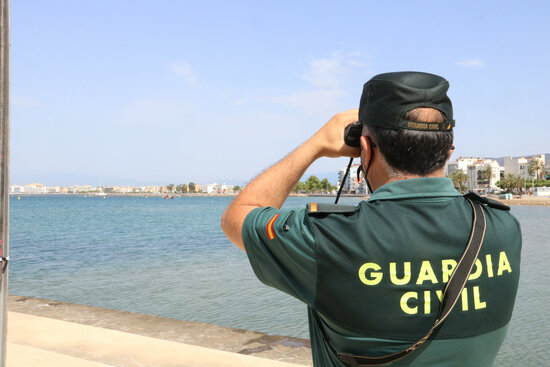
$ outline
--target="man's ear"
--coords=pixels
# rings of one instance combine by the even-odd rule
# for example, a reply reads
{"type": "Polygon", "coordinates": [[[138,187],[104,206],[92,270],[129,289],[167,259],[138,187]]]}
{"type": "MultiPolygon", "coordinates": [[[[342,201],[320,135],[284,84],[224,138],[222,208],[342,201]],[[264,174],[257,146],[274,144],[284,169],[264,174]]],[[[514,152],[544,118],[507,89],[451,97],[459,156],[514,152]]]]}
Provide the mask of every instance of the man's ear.
{"type": "Polygon", "coordinates": [[[370,159],[372,153],[370,141],[369,141],[364,134],[360,138],[361,148],[362,148],[361,152],[361,156],[363,160],[363,162],[368,162],[370,159]]]}
{"type": "Polygon", "coordinates": [[[449,155],[448,156],[447,161],[449,161],[453,153],[454,153],[455,147],[454,145],[451,145],[451,147],[449,151],[449,155]]]}

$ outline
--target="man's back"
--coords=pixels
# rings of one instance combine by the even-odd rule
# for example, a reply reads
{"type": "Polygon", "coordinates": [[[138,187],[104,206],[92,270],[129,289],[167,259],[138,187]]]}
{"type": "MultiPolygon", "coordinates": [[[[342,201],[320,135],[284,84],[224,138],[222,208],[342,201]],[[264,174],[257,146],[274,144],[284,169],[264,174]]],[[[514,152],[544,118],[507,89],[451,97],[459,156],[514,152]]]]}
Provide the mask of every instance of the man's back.
{"type": "MultiPolygon", "coordinates": [[[[398,352],[425,335],[436,318],[443,290],[467,243],[472,223],[472,209],[465,199],[455,191],[450,180],[443,178],[426,178],[393,182],[382,187],[366,202],[362,202],[355,212],[346,214],[309,213],[309,223],[315,239],[318,268],[316,298],[310,310],[313,348],[319,350],[317,365],[339,365],[324,338],[323,332],[335,350],[361,355],[376,356],[398,352]],[[334,360],[329,364],[320,361],[334,360]]],[[[479,256],[455,309],[425,349],[406,358],[394,365],[443,366],[466,365],[487,366],[491,365],[503,341],[512,312],[519,276],[521,235],[517,221],[506,211],[485,207],[487,231],[479,256]]]]}

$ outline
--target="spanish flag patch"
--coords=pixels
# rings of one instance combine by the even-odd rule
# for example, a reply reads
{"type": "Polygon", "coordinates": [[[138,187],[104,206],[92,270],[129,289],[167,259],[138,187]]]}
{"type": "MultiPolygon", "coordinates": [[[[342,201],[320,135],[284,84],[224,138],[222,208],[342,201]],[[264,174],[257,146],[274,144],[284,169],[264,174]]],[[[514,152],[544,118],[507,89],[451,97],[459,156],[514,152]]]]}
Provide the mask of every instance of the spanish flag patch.
{"type": "Polygon", "coordinates": [[[279,215],[280,214],[277,214],[269,220],[266,227],[267,236],[269,240],[276,238],[274,228],[274,224],[279,215]]]}

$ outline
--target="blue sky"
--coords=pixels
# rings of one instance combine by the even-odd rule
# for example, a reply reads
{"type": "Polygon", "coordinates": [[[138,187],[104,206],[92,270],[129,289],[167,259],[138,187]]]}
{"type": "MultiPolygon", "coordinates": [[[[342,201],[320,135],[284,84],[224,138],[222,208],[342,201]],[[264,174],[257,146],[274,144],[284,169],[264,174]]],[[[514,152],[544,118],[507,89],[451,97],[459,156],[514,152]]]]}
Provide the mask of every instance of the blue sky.
{"type": "MultiPolygon", "coordinates": [[[[389,71],[416,70],[439,74],[450,80],[455,119],[455,157],[522,155],[550,152],[550,119],[546,109],[550,79],[550,2],[474,1],[449,2],[437,1],[350,1],[346,2],[308,1],[54,1],[11,1],[11,183],[41,182],[47,184],[135,185],[198,182],[244,183],[294,149],[337,112],[357,107],[363,83],[376,74],[389,71]]],[[[336,171],[347,164],[347,158],[318,160],[307,173],[334,178],[336,171]]]]}

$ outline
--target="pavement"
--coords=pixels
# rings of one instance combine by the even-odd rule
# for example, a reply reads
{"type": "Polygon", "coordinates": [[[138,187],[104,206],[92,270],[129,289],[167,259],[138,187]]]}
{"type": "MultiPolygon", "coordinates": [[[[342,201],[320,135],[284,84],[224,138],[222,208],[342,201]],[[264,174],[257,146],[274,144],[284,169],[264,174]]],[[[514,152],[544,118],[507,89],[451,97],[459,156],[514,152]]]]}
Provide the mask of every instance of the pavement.
{"type": "Polygon", "coordinates": [[[227,367],[231,366],[256,367],[298,367],[311,366],[311,353],[307,340],[266,334],[251,331],[228,328],[215,325],[170,319],[154,316],[19,296],[9,295],[8,301],[7,367],[133,367],[227,367]]]}
{"type": "Polygon", "coordinates": [[[296,367],[301,365],[262,358],[149,337],[38,316],[14,312],[8,312],[8,332],[7,367],[50,367],[105,367],[114,366],[125,367],[162,366],[217,367],[234,366],[296,367]]]}

